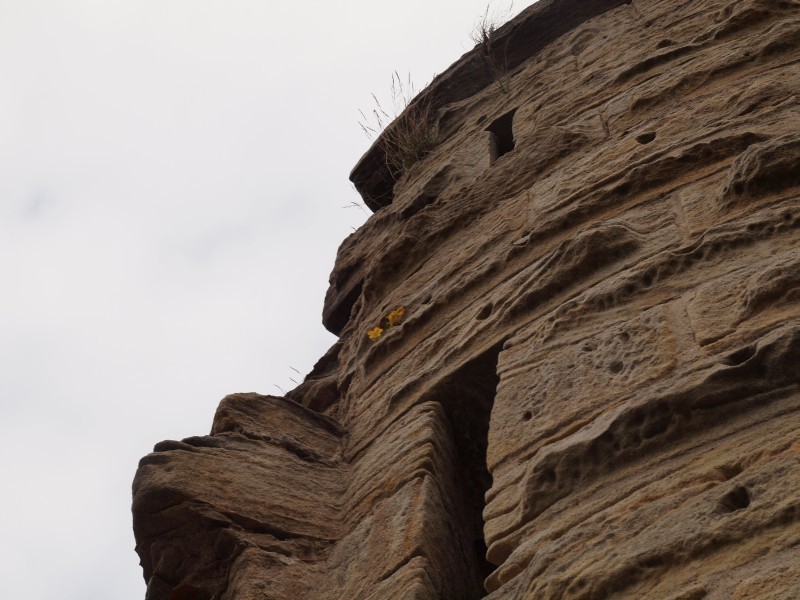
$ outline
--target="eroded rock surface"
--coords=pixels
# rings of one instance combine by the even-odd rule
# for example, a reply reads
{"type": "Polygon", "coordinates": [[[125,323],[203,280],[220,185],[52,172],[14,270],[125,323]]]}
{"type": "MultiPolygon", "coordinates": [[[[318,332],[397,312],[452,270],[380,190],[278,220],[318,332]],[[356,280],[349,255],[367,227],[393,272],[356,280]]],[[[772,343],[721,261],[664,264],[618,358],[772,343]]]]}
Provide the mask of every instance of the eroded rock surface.
{"type": "Polygon", "coordinates": [[[420,98],[436,110],[438,141],[433,151],[401,175],[388,170],[380,141],[361,160],[351,176],[375,215],[340,247],[325,306],[324,323],[341,338],[287,399],[240,393],[222,400],[210,435],[159,444],[141,462],[134,484],[134,528],[150,600],[367,599],[793,599],[800,594],[800,5],[797,0],[591,0],[540,0],[436,79],[420,98]],[[365,334],[402,305],[405,319],[373,342],[365,334]]]}

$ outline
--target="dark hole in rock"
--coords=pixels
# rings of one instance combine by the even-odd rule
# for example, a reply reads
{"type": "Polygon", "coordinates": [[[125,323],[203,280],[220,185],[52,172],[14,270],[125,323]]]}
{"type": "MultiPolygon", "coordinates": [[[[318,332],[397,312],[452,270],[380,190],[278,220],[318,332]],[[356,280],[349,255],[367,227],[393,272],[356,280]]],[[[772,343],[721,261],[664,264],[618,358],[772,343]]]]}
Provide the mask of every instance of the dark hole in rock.
{"type": "Polygon", "coordinates": [[[732,366],[737,366],[744,363],[754,356],[756,351],[755,346],[747,346],[736,351],[725,357],[725,364],[732,366]]]}
{"type": "Polygon", "coordinates": [[[664,558],[659,556],[651,556],[642,559],[640,563],[641,567],[648,569],[657,569],[663,567],[665,564],[664,558]]]}
{"type": "Polygon", "coordinates": [[[391,172],[389,168],[384,166],[381,172],[382,177],[375,177],[376,181],[365,200],[365,204],[374,212],[380,208],[391,205],[394,198],[394,186],[396,182],[396,178],[391,172]]]}
{"type": "Polygon", "coordinates": [[[478,320],[484,320],[491,315],[493,309],[493,305],[491,303],[486,305],[481,309],[476,318],[478,320]]]}
{"type": "Polygon", "coordinates": [[[737,486],[721,498],[719,502],[719,507],[722,512],[730,513],[747,508],[750,504],[751,500],[748,490],[742,486],[737,486]]]}
{"type": "Polygon", "coordinates": [[[525,411],[523,414],[523,420],[525,421],[529,421],[532,419],[532,415],[533,416],[531,411],[525,411]]]}
{"type": "Polygon", "coordinates": [[[513,134],[513,119],[517,109],[515,108],[492,122],[486,130],[491,134],[491,140],[490,157],[492,165],[498,159],[505,154],[512,151],[515,147],[515,142],[513,134]]]}
{"type": "Polygon", "coordinates": [[[653,141],[656,137],[656,132],[647,132],[636,137],[636,141],[641,144],[648,144],[653,141]]]}
{"type": "Polygon", "coordinates": [[[671,416],[668,411],[660,410],[655,410],[655,411],[647,415],[645,420],[645,424],[642,431],[642,437],[645,439],[651,439],[666,432],[668,430],[671,423],[671,416]]]}
{"type": "Polygon", "coordinates": [[[452,597],[480,599],[485,596],[484,581],[495,568],[486,558],[487,548],[483,535],[483,512],[485,505],[485,495],[491,486],[492,479],[487,467],[488,429],[498,381],[497,368],[502,342],[458,368],[437,385],[432,397],[442,404],[447,420],[454,452],[446,453],[454,458],[450,470],[453,476],[447,494],[450,504],[449,511],[457,536],[462,539],[455,545],[469,551],[460,558],[461,582],[453,584],[452,597]]]}
{"type": "Polygon", "coordinates": [[[623,370],[624,364],[620,361],[615,361],[609,366],[609,370],[613,373],[619,373],[623,370]]]}

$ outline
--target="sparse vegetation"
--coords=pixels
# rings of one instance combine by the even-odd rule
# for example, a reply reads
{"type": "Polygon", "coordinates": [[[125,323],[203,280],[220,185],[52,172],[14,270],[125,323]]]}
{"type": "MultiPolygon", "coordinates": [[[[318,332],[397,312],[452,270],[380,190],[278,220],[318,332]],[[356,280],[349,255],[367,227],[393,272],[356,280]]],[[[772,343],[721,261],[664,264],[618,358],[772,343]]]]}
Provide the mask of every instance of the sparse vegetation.
{"type": "MultiPolygon", "coordinates": [[[[404,81],[396,70],[392,75],[390,89],[391,107],[387,110],[376,95],[372,94],[374,105],[370,111],[359,110],[361,117],[358,125],[370,140],[378,140],[383,150],[387,167],[395,180],[431,151],[435,145],[437,137],[436,119],[429,101],[425,98],[417,99],[418,94],[409,74],[404,81]]],[[[470,36],[475,45],[481,47],[500,91],[507,94],[510,90],[510,79],[505,47],[501,48],[496,39],[496,33],[499,27],[510,18],[514,5],[512,0],[506,10],[498,11],[488,4],[483,14],[477,19],[470,36]]]]}
{"type": "Polygon", "coordinates": [[[475,46],[481,48],[488,63],[494,79],[502,93],[508,93],[510,89],[510,79],[505,45],[501,49],[496,42],[496,33],[499,27],[510,18],[513,11],[513,0],[505,11],[492,10],[491,4],[487,4],[486,11],[477,19],[469,38],[474,42],[475,46]]]}
{"type": "Polygon", "coordinates": [[[387,167],[396,179],[432,150],[436,140],[436,129],[430,103],[423,99],[412,103],[417,94],[409,74],[405,83],[396,71],[392,77],[390,91],[392,106],[391,113],[384,109],[376,95],[372,94],[375,105],[369,113],[359,111],[362,117],[359,125],[370,140],[379,139],[384,151],[387,167]]]}
{"type": "MultiPolygon", "coordinates": [[[[345,209],[356,208],[362,212],[366,216],[370,216],[367,210],[362,203],[354,200],[343,206],[341,208],[345,209]]],[[[356,193],[358,193],[357,191],[356,189],[356,193]]]]}

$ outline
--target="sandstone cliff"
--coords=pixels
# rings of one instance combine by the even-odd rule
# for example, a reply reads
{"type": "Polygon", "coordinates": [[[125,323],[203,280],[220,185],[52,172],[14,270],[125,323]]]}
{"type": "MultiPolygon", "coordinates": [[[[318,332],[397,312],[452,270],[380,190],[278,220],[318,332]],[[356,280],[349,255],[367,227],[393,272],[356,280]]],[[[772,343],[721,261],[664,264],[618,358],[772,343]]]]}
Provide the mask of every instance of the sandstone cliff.
{"type": "Polygon", "coordinates": [[[800,6],[797,0],[541,0],[439,76],[412,106],[431,107],[437,138],[431,153],[402,173],[387,166],[385,142],[374,145],[350,175],[375,215],[340,247],[325,304],[324,323],[340,339],[287,399],[251,394],[228,396],[219,406],[210,435],[160,443],[141,462],[134,482],[133,523],[150,600],[351,599],[600,599],[787,599],[800,597],[800,6]],[[404,317],[375,341],[366,335],[399,306],[404,317]]]}

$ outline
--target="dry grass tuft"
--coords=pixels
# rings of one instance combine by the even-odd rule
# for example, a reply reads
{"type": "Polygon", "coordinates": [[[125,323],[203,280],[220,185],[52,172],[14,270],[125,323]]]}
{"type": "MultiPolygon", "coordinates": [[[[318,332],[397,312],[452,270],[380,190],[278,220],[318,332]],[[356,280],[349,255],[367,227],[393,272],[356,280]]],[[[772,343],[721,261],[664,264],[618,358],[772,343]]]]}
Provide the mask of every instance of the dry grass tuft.
{"type": "Polygon", "coordinates": [[[496,48],[495,40],[497,31],[502,24],[508,21],[513,12],[513,0],[505,11],[493,10],[489,3],[483,14],[478,17],[470,34],[470,38],[476,46],[481,48],[492,72],[493,77],[502,93],[508,93],[510,89],[510,78],[505,48],[496,48]]]}
{"type": "Polygon", "coordinates": [[[390,92],[393,107],[391,114],[384,109],[376,95],[372,94],[375,105],[369,114],[359,111],[362,117],[359,125],[370,140],[379,139],[384,151],[387,166],[396,179],[432,150],[436,141],[437,134],[430,103],[424,100],[411,104],[417,94],[409,74],[405,83],[396,71],[392,77],[390,92]]]}

